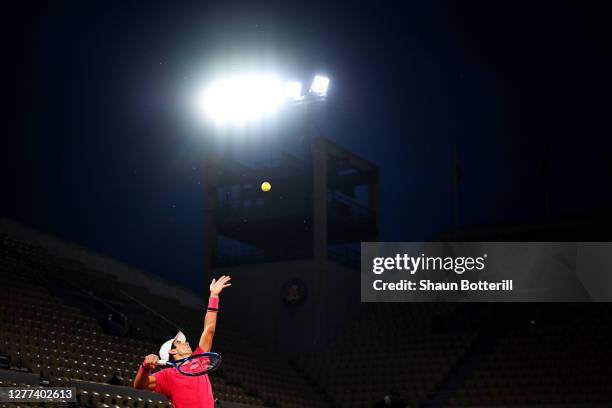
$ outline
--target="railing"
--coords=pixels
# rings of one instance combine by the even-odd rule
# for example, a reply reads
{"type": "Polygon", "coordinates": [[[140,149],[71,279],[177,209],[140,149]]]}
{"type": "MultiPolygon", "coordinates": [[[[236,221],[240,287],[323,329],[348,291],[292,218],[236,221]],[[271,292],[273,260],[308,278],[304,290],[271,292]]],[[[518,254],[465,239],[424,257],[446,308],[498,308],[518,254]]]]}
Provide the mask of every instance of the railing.
{"type": "Polygon", "coordinates": [[[161,333],[165,333],[164,327],[160,327],[160,323],[166,324],[173,330],[180,330],[178,325],[132,296],[121,290],[116,291],[131,302],[127,304],[118,299],[109,300],[98,295],[91,288],[85,289],[74,283],[55,275],[52,279],[56,290],[61,291],[67,303],[80,308],[100,322],[103,329],[113,335],[146,339],[157,339],[161,333]],[[112,305],[111,302],[115,302],[121,305],[125,312],[112,305]]]}
{"type": "Polygon", "coordinates": [[[80,305],[87,307],[88,311],[97,317],[98,321],[104,322],[103,325],[107,325],[106,329],[118,335],[127,335],[129,318],[123,313],[104,299],[95,295],[91,290],[86,290],[74,283],[60,277],[55,276],[47,278],[55,284],[56,288],[60,290],[68,296],[68,300],[72,299],[73,302],[79,302],[79,299],[66,291],[67,286],[89,301],[80,305]],[[119,322],[112,320],[115,316],[122,320],[119,322]],[[102,310],[92,307],[92,305],[96,305],[101,306],[102,310]]]}
{"type": "Polygon", "coordinates": [[[177,331],[179,331],[182,329],[176,323],[170,320],[153,309],[143,303],[137,299],[125,292],[126,291],[118,290],[121,294],[129,299],[140,307],[148,311],[157,317],[165,322],[177,331]]]}

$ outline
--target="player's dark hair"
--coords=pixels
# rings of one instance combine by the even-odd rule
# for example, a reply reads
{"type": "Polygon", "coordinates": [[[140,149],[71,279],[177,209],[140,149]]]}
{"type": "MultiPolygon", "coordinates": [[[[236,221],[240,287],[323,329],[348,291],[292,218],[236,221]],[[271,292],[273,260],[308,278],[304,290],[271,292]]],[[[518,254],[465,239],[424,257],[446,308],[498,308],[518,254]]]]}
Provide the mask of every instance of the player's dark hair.
{"type": "MultiPolygon", "coordinates": [[[[174,342],[176,339],[172,341],[171,345],[170,350],[177,348],[176,347],[174,343],[174,342]]],[[[168,359],[169,361],[173,361],[173,359],[174,359],[172,354],[170,352],[169,355],[168,359]]]]}

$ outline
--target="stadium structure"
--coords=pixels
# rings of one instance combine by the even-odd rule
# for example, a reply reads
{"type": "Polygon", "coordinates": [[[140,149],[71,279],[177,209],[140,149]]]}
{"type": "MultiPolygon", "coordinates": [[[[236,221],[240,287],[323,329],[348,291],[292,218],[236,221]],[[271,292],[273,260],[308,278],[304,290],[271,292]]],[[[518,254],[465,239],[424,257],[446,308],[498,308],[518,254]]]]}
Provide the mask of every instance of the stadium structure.
{"type": "MultiPolygon", "coordinates": [[[[323,138],[312,139],[311,157],[305,160],[284,153],[278,166],[251,168],[228,159],[210,158],[207,163],[205,260],[207,276],[231,275],[236,283],[223,297],[223,313],[212,349],[223,356],[222,368],[210,375],[219,408],[274,407],[282,408],[341,407],[607,407],[612,406],[612,327],[608,304],[359,303],[359,242],[378,240],[378,169],[370,162],[323,138]],[[265,194],[258,188],[263,179],[271,182],[272,190],[265,194]]],[[[0,304],[0,386],[76,386],[78,402],[46,404],[50,406],[163,408],[170,406],[164,396],[130,387],[142,356],[158,351],[159,345],[180,328],[190,339],[200,334],[205,294],[196,294],[110,258],[5,218],[0,221],[0,268],[2,272],[0,304]]],[[[504,226],[490,226],[446,232],[439,240],[537,240],[552,228],[573,237],[585,222],[560,220],[552,225],[538,221],[504,226]]],[[[0,403],[3,408],[18,404],[0,403]]]]}

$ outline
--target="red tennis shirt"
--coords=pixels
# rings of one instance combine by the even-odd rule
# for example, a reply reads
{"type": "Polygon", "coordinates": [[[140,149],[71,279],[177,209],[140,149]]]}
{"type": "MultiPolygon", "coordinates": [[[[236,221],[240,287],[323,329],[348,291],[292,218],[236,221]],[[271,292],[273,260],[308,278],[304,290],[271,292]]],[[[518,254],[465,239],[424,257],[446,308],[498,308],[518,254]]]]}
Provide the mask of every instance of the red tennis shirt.
{"type": "MultiPolygon", "coordinates": [[[[188,376],[181,374],[176,368],[166,368],[152,375],[156,378],[156,386],[154,391],[166,395],[174,408],[214,408],[214,402],[211,384],[207,374],[199,376],[188,376]]],[[[197,347],[193,354],[203,353],[201,348],[197,347]]]]}

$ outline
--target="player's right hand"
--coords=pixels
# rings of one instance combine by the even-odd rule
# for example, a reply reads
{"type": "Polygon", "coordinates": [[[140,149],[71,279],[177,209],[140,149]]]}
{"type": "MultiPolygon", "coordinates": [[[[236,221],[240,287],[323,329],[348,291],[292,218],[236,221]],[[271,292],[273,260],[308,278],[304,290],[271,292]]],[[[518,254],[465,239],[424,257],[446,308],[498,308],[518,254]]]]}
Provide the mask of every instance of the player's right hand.
{"type": "Polygon", "coordinates": [[[159,358],[157,355],[151,354],[146,356],[142,364],[150,370],[154,369],[157,365],[158,360],[159,362],[159,358]]]}

